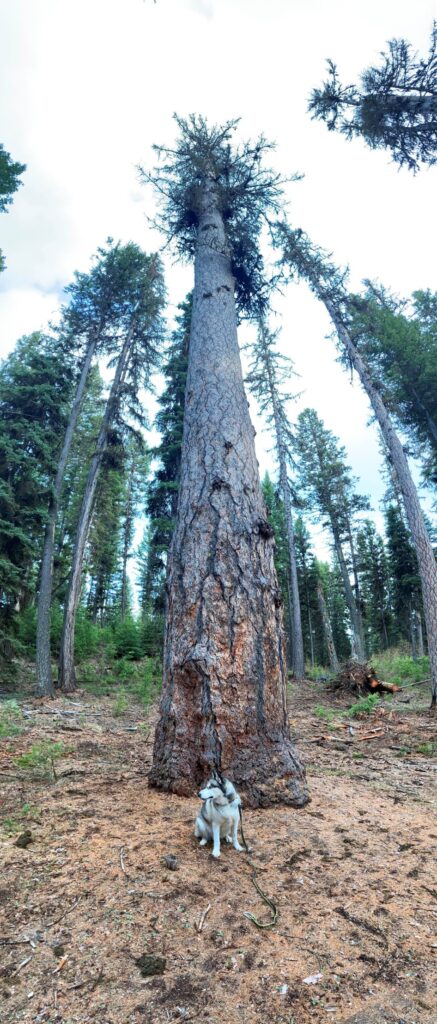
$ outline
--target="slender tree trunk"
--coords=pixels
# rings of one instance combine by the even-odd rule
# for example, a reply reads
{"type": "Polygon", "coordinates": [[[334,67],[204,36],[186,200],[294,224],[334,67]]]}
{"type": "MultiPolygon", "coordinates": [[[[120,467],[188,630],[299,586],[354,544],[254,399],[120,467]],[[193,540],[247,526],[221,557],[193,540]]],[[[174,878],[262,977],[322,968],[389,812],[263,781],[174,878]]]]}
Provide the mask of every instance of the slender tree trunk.
{"type": "Polygon", "coordinates": [[[103,457],[108,445],[108,436],[114,417],[128,366],[131,344],[135,321],[134,315],[119,356],[113,381],[101,425],[85,488],[76,535],[69,585],[64,607],[64,613],[59,662],[59,684],[63,692],[72,692],[76,687],[76,680],[74,662],[74,642],[75,622],[80,596],[83,561],[94,505],[96,489],[101,468],[103,457]]]}
{"type": "Polygon", "coordinates": [[[280,487],[284,504],[289,562],[289,587],[291,611],[292,667],[294,677],[298,680],[302,680],[305,674],[303,637],[302,632],[300,598],[298,583],[294,528],[285,456],[280,434],[277,425],[276,429],[280,474],[280,487]]]}
{"type": "Polygon", "coordinates": [[[339,669],[339,663],[335,647],[330,619],[321,582],[317,582],[317,596],[319,608],[321,616],[330,667],[336,674],[339,669]]]}
{"type": "Polygon", "coordinates": [[[419,612],[416,610],[417,636],[417,641],[418,657],[421,658],[424,656],[423,629],[422,628],[422,618],[419,612]]]}
{"type": "Polygon", "coordinates": [[[308,800],[304,771],[291,742],[287,718],[284,642],[281,600],[273,560],[273,532],[266,518],[254,448],[254,435],[244,389],[237,338],[234,285],[223,225],[212,174],[201,191],[195,271],[195,282],[189,356],[178,511],[170,556],[163,692],[150,781],[159,788],[190,796],[214,768],[219,768],[244,790],[246,805],[267,806],[281,801],[300,807],[308,800]]]}
{"type": "Polygon", "coordinates": [[[365,653],[361,638],[360,621],[357,607],[349,576],[349,572],[346,563],[342,547],[337,523],[331,517],[331,526],[333,534],[335,551],[339,565],[346,602],[350,616],[352,632],[352,654],[355,659],[361,663],[365,663],[365,653]]]}
{"type": "Polygon", "coordinates": [[[411,608],[410,621],[411,647],[411,654],[413,661],[417,661],[417,634],[415,612],[414,607],[411,608]]]}
{"type": "Polygon", "coordinates": [[[37,687],[39,695],[52,696],[54,691],[52,677],[50,639],[52,591],[53,583],[53,562],[55,531],[57,514],[66,466],[83,399],[92,360],[96,347],[98,334],[96,333],[90,342],[87,349],[60,456],[49,508],[45,534],[40,576],[37,613],[36,661],[37,687]]]}
{"type": "Polygon", "coordinates": [[[128,479],[128,486],[126,498],[126,510],[124,530],[122,557],[122,575],[121,598],[121,618],[124,619],[127,613],[128,591],[127,566],[129,555],[129,548],[131,543],[131,539],[133,518],[133,510],[132,506],[133,500],[133,490],[135,471],[135,464],[133,460],[128,479]]]}
{"type": "Polygon", "coordinates": [[[351,555],[352,569],[354,581],[354,598],[356,610],[358,628],[360,640],[360,646],[365,658],[366,656],[366,648],[364,636],[363,618],[361,608],[361,599],[359,583],[357,562],[355,548],[349,516],[347,516],[347,528],[349,544],[351,555]]]}
{"type": "Polygon", "coordinates": [[[379,425],[384,442],[397,477],[418,561],[421,583],[431,669],[432,689],[432,707],[437,706],[437,566],[415,486],[410,470],[407,458],[378,390],[373,383],[371,376],[334,306],[331,299],[321,296],[335,326],[339,339],[345,348],[367,394],[379,425]]]}

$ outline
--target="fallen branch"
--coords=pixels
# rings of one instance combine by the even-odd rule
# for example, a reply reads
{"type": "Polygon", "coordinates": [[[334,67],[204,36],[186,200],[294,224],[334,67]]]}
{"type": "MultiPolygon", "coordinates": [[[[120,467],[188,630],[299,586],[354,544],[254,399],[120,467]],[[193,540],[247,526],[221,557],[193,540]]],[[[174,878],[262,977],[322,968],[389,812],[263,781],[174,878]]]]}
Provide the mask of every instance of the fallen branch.
{"type": "Polygon", "coordinates": [[[131,878],[130,877],[125,868],[124,862],[123,855],[124,846],[121,846],[119,852],[120,865],[122,870],[124,874],[127,878],[131,878]]]}
{"type": "Polygon", "coordinates": [[[11,978],[15,977],[21,970],[23,968],[33,959],[33,955],[25,959],[19,964],[15,970],[11,975],[11,978]]]}
{"type": "Polygon", "coordinates": [[[201,932],[206,918],[211,909],[211,904],[208,904],[205,910],[201,913],[199,918],[195,925],[196,930],[199,934],[201,932]]]}
{"type": "Polygon", "coordinates": [[[335,912],[344,918],[350,923],[354,924],[367,930],[379,938],[383,941],[387,941],[385,934],[380,928],[366,921],[351,914],[344,907],[334,907],[335,912]]]}
{"type": "Polygon", "coordinates": [[[77,906],[80,901],[81,897],[80,895],[76,901],[59,916],[51,922],[47,923],[44,927],[47,929],[51,928],[58,923],[69,913],[77,906]]]}

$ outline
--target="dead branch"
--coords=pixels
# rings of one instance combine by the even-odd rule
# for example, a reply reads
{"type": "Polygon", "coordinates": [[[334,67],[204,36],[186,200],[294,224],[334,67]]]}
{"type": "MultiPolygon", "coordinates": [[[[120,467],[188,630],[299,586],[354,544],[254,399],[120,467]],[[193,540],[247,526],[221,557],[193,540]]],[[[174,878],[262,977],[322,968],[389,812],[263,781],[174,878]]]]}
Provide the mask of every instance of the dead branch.
{"type": "Polygon", "coordinates": [[[77,906],[80,901],[81,897],[80,895],[73,904],[68,908],[58,917],[51,922],[47,923],[44,927],[47,929],[51,928],[58,923],[69,913],[77,906]]]}
{"type": "Polygon", "coordinates": [[[343,907],[335,907],[334,911],[344,918],[350,923],[367,930],[376,936],[382,941],[386,942],[387,939],[383,931],[378,927],[366,921],[351,914],[343,907]]]}
{"type": "Polygon", "coordinates": [[[201,932],[206,918],[211,909],[211,903],[206,908],[200,915],[198,920],[195,924],[196,931],[199,933],[201,932]]]}
{"type": "Polygon", "coordinates": [[[23,968],[33,959],[33,955],[25,959],[19,964],[15,970],[11,975],[11,978],[16,976],[21,970],[23,968]]]}

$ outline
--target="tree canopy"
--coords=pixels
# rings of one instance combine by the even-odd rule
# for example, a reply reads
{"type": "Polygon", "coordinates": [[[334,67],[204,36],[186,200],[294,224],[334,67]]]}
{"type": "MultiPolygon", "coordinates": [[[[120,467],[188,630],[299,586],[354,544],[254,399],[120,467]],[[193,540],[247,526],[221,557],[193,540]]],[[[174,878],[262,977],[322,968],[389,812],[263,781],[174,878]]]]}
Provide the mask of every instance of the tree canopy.
{"type": "Polygon", "coordinates": [[[378,66],[370,66],[361,73],[359,85],[342,85],[337,74],[337,67],[332,60],[328,60],[328,77],[321,87],[313,90],[309,102],[309,110],[315,119],[323,120],[330,131],[336,130],[348,138],[361,137],[373,149],[384,148],[389,150],[395,163],[416,172],[422,164],[430,166],[437,162],[437,26],[434,21],[428,59],[421,59],[413,52],[410,44],[402,38],[389,41],[387,51],[381,53],[382,63],[378,66]]]}

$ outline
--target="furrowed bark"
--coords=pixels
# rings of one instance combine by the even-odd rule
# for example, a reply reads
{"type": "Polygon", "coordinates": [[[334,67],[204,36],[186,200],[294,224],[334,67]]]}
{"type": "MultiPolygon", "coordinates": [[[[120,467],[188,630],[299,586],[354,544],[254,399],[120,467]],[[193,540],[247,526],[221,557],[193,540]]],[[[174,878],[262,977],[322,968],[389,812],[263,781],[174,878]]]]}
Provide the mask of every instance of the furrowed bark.
{"type": "Polygon", "coordinates": [[[430,662],[432,685],[432,707],[437,706],[437,567],[432,546],[429,537],[414,482],[412,478],[407,458],[381,397],[373,382],[367,367],[355,346],[332,301],[321,293],[320,296],[331,318],[338,335],[354,367],[367,394],[379,426],[397,478],[418,561],[422,592],[430,662]]]}
{"type": "Polygon", "coordinates": [[[244,389],[237,338],[234,286],[223,223],[211,174],[202,192],[198,217],[198,235],[178,511],[170,557],[164,668],[164,686],[150,781],[154,786],[188,796],[218,767],[244,791],[246,805],[265,806],[281,802],[302,806],[308,799],[304,771],[291,742],[286,710],[285,669],[281,600],[273,562],[273,539],[261,493],[252,428],[244,389]]]}
{"type": "Polygon", "coordinates": [[[339,669],[339,663],[336,651],[333,637],[331,624],[322,585],[319,581],[317,584],[317,597],[328,654],[330,667],[336,674],[339,669]]]}
{"type": "Polygon", "coordinates": [[[37,611],[36,661],[37,687],[39,696],[53,696],[54,691],[51,664],[50,638],[54,543],[57,514],[66,466],[81,407],[92,360],[97,343],[98,331],[90,342],[87,349],[60,456],[52,493],[45,532],[40,578],[37,611]]]}
{"type": "Polygon", "coordinates": [[[59,661],[58,684],[64,692],[72,692],[76,687],[76,679],[74,661],[74,637],[76,616],[80,598],[81,578],[84,554],[89,532],[94,505],[96,489],[104,455],[108,445],[108,433],[114,417],[121,389],[128,366],[131,342],[135,323],[134,317],[121,350],[92,460],[83,498],[77,530],[68,590],[65,602],[59,661]]]}

